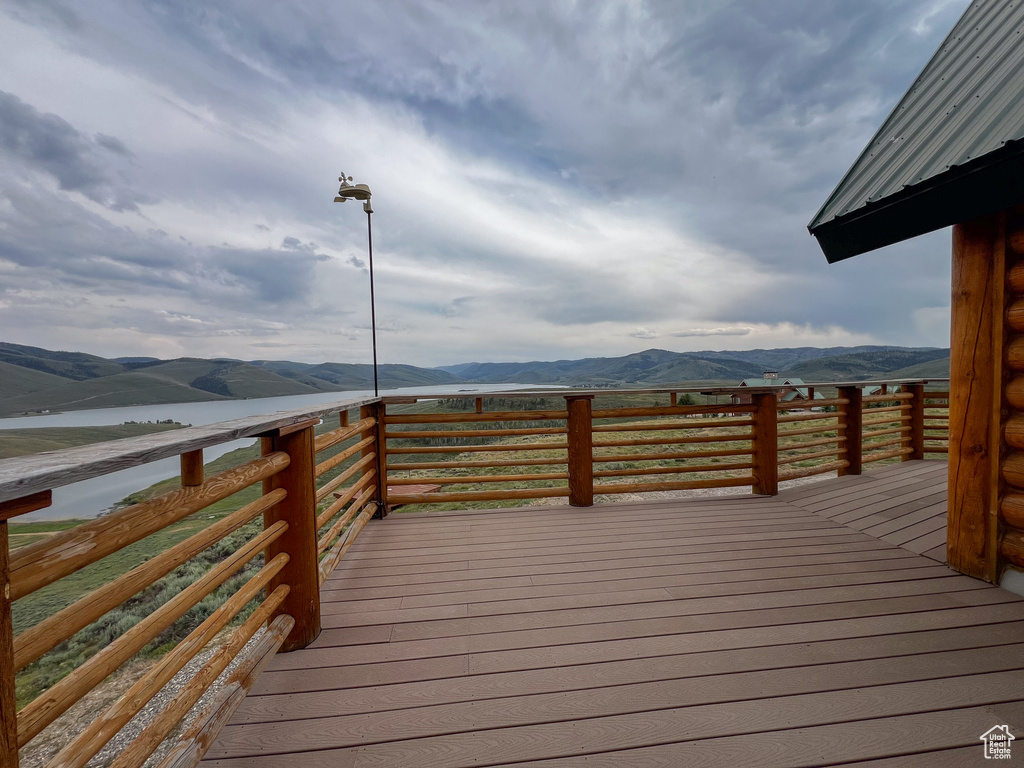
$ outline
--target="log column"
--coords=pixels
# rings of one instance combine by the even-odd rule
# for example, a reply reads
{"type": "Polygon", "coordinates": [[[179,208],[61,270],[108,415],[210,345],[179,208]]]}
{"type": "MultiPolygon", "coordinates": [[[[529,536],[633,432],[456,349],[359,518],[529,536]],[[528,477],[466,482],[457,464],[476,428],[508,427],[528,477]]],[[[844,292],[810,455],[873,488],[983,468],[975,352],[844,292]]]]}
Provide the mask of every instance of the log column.
{"type": "Polygon", "coordinates": [[[292,615],[295,623],[281,650],[285,652],[303,648],[316,639],[321,630],[318,558],[317,543],[314,436],[316,419],[279,430],[265,439],[264,450],[286,452],[291,460],[286,468],[268,479],[269,489],[284,488],[287,493],[285,498],[265,513],[264,518],[267,527],[282,519],[288,523],[288,531],[268,546],[264,556],[267,562],[283,552],[291,559],[267,587],[267,595],[283,584],[288,584],[290,591],[275,613],[292,615]]]}
{"type": "Polygon", "coordinates": [[[949,459],[949,510],[947,532],[947,555],[950,566],[968,575],[997,583],[1006,562],[1024,566],[1024,539],[1015,525],[1000,522],[1000,507],[1006,507],[1010,518],[1024,496],[1024,439],[1017,440],[1015,427],[1024,408],[1024,307],[1014,308],[1024,296],[1024,268],[1019,264],[1022,253],[1020,212],[1008,211],[956,225],[953,230],[949,459]]]}
{"type": "Polygon", "coordinates": [[[845,439],[839,444],[839,455],[849,463],[838,470],[838,476],[853,475],[860,475],[862,471],[863,406],[863,390],[858,386],[838,387],[838,396],[848,401],[847,405],[839,407],[838,424],[838,436],[845,439]]]}
{"type": "Polygon", "coordinates": [[[754,483],[752,489],[753,494],[768,495],[778,495],[778,458],[777,399],[774,392],[753,394],[751,399],[755,409],[753,414],[753,443],[752,450],[754,483]]]}
{"type": "Polygon", "coordinates": [[[565,396],[567,407],[567,436],[568,452],[567,461],[569,496],[569,505],[583,507],[593,505],[594,490],[593,475],[592,420],[592,406],[593,394],[579,396],[565,396]]]}
{"type": "Polygon", "coordinates": [[[375,492],[373,498],[377,508],[372,517],[376,519],[383,519],[390,511],[387,504],[386,465],[386,444],[384,420],[385,416],[385,406],[380,401],[360,407],[360,419],[374,418],[375,424],[359,434],[361,440],[371,437],[375,438],[374,444],[364,448],[361,453],[362,459],[372,454],[376,455],[376,463],[375,492]]]}

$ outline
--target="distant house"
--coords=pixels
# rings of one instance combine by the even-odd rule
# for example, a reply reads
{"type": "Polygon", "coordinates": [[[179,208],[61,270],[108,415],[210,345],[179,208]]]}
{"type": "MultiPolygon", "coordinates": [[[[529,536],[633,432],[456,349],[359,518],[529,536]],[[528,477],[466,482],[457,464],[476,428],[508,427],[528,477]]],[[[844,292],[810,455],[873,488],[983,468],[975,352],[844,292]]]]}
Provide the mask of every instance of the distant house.
{"type": "Polygon", "coordinates": [[[1024,470],[1024,441],[1012,427],[1024,419],[1024,227],[1024,3],[999,0],[974,0],[808,226],[831,263],[952,225],[952,314],[949,433],[948,564],[961,572],[998,583],[1008,568],[1024,569],[1024,470]]]}
{"type": "MultiPolygon", "coordinates": [[[[743,388],[777,387],[776,395],[778,402],[805,401],[811,399],[823,399],[822,395],[811,390],[802,379],[794,377],[780,379],[777,372],[769,370],[764,372],[762,378],[743,379],[737,386],[743,388]]],[[[752,395],[745,393],[738,393],[731,396],[731,404],[750,404],[752,400],[752,395]]]]}

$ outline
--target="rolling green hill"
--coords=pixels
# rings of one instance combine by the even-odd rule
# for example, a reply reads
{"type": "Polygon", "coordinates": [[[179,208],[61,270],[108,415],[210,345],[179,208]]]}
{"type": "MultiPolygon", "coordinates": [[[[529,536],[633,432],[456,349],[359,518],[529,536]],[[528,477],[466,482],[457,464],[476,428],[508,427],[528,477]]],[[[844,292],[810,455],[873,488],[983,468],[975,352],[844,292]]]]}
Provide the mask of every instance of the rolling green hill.
{"type": "MultiPolygon", "coordinates": [[[[315,364],[287,361],[181,358],[168,361],[136,356],[112,360],[82,353],[60,352],[0,342],[0,416],[59,410],[293,395],[372,388],[373,372],[371,365],[326,362],[315,364]]],[[[381,388],[479,383],[550,384],[568,386],[621,387],[660,387],[709,382],[729,384],[760,376],[766,368],[809,382],[888,378],[940,378],[948,376],[948,349],[865,346],[821,349],[809,347],[736,351],[675,352],[653,349],[619,357],[573,360],[491,363],[468,363],[429,369],[399,364],[383,364],[379,369],[381,388]]]]}
{"type": "MultiPolygon", "coordinates": [[[[920,373],[905,375],[897,371],[905,371],[909,368],[944,361],[946,374],[948,377],[948,350],[917,350],[893,348],[882,348],[851,354],[843,354],[804,361],[792,366],[785,371],[787,375],[796,376],[808,381],[866,380],[883,377],[898,378],[925,375],[920,373]]],[[[935,370],[934,365],[927,370],[935,370]]]]}
{"type": "MultiPolygon", "coordinates": [[[[373,383],[372,366],[334,363],[309,364],[286,361],[243,361],[228,359],[181,358],[170,360],[131,357],[113,360],[76,352],[60,352],[0,342],[0,417],[48,411],[309,394],[321,392],[371,388],[373,383]]],[[[380,385],[384,388],[459,383],[461,378],[441,370],[389,364],[379,367],[380,385]]]]}
{"type": "Polygon", "coordinates": [[[14,397],[69,383],[70,379],[60,376],[6,362],[0,362],[0,398],[14,397]]]}

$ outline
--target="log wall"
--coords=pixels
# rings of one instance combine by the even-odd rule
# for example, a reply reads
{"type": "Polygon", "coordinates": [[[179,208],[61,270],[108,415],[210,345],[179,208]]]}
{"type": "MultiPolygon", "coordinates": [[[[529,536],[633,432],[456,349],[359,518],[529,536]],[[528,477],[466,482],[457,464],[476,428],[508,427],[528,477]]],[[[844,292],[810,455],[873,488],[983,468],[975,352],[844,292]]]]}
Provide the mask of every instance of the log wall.
{"type": "MultiPolygon", "coordinates": [[[[956,225],[953,230],[952,273],[951,373],[949,399],[949,508],[947,549],[949,564],[960,572],[997,583],[1007,565],[1024,567],[1024,433],[1024,262],[1024,210],[1019,208],[956,225]]],[[[926,428],[935,421],[926,416],[926,428]]]]}

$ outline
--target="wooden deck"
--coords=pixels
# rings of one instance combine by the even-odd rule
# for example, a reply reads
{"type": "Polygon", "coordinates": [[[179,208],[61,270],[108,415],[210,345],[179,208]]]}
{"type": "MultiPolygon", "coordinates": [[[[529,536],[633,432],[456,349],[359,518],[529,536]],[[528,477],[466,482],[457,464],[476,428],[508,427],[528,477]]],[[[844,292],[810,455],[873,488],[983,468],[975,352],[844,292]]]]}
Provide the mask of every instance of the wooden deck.
{"type": "MultiPolygon", "coordinates": [[[[324,630],[312,648],[277,657],[208,754],[206,765],[229,766],[573,766],[827,765],[851,762],[871,766],[982,766],[981,733],[1004,723],[1024,738],[1024,601],[1011,593],[954,573],[940,562],[945,463],[910,462],[782,492],[777,498],[743,497],[605,505],[581,510],[562,506],[496,512],[395,515],[370,525],[324,588],[324,630]]],[[[1024,739],[1012,750],[1024,760],[1024,739]]]]}

